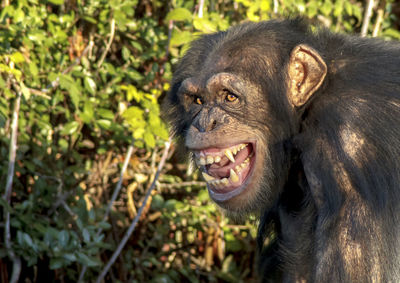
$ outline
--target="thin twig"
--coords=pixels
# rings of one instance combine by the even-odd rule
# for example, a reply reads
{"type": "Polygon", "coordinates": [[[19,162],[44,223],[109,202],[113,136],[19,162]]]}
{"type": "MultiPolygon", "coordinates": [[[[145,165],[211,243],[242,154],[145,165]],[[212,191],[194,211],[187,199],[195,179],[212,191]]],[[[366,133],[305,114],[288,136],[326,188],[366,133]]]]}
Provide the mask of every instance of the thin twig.
{"type": "MultiPolygon", "coordinates": [[[[17,145],[18,125],[21,95],[22,95],[20,91],[17,91],[17,95],[12,116],[11,135],[9,151],[9,160],[7,177],[6,186],[3,198],[9,205],[11,201],[12,186],[15,168],[16,154],[17,145]]],[[[16,255],[12,247],[11,241],[10,220],[10,211],[4,206],[5,225],[4,234],[4,240],[6,249],[9,257],[13,263],[12,276],[10,282],[14,283],[18,282],[20,274],[21,268],[21,262],[20,258],[16,255]]]]}
{"type": "Polygon", "coordinates": [[[185,187],[192,186],[206,186],[206,182],[198,181],[191,181],[187,182],[175,183],[170,184],[162,183],[157,182],[157,187],[161,188],[162,189],[168,189],[185,187]]]}
{"type": "Polygon", "coordinates": [[[383,21],[384,14],[384,10],[386,5],[386,0],[382,0],[384,1],[380,1],[377,13],[377,16],[373,31],[372,36],[373,37],[377,37],[380,30],[381,25],[383,21]]]}
{"type": "Polygon", "coordinates": [[[98,63],[97,67],[99,68],[102,64],[107,54],[111,47],[111,45],[113,41],[115,32],[115,19],[113,18],[111,22],[111,28],[109,40],[106,46],[106,48],[103,53],[98,63]]]}
{"type": "MultiPolygon", "coordinates": [[[[133,151],[134,145],[134,140],[133,140],[127,151],[123,165],[120,174],[119,180],[116,186],[110,201],[109,202],[105,213],[103,217],[103,222],[107,220],[110,212],[113,206],[115,201],[117,198],[122,187],[122,185],[123,177],[127,168],[133,151]]],[[[87,266],[83,266],[79,277],[78,282],[83,282],[83,279],[87,269],[87,266]]],[[[96,234],[98,236],[100,235],[103,229],[99,228],[96,234]]]]}
{"type": "Polygon", "coordinates": [[[172,33],[174,25],[174,21],[172,20],[170,20],[168,24],[168,37],[166,46],[165,61],[160,70],[160,75],[163,75],[165,70],[166,63],[168,60],[168,58],[170,50],[169,45],[170,47],[170,42],[172,35],[172,33]]]}
{"type": "Polygon", "coordinates": [[[114,263],[120,254],[125,245],[133,232],[141,216],[141,215],[147,204],[147,202],[152,192],[155,187],[161,171],[164,165],[167,158],[169,149],[171,144],[171,137],[169,141],[165,142],[165,148],[162,156],[155,176],[151,186],[147,192],[144,199],[142,204],[138,211],[138,213],[132,222],[117,248],[108,262],[98,277],[96,281],[98,283],[100,283],[108,272],[110,268],[114,263]]]}
{"type": "Polygon", "coordinates": [[[198,17],[201,18],[203,17],[204,1],[205,0],[200,0],[198,13],[198,17]]]}
{"type": "Polygon", "coordinates": [[[30,92],[31,93],[35,95],[46,99],[49,100],[51,99],[51,97],[45,94],[43,91],[31,88],[27,88],[30,92]]]}
{"type": "Polygon", "coordinates": [[[172,20],[170,20],[168,24],[168,36],[166,50],[165,57],[167,60],[169,55],[170,49],[171,48],[169,48],[172,35],[172,33],[174,25],[174,21],[172,20]]]}
{"type": "MultiPolygon", "coordinates": [[[[103,217],[103,221],[106,221],[113,206],[115,201],[117,198],[122,187],[123,176],[124,176],[126,170],[128,165],[133,151],[134,145],[134,140],[133,140],[127,151],[123,165],[121,170],[120,177],[112,196],[110,200],[105,213],[103,217]]],[[[102,230],[100,227],[97,232],[97,236],[101,235],[102,230]]]]}
{"type": "Polygon", "coordinates": [[[370,23],[370,19],[372,15],[372,11],[374,6],[374,0],[368,0],[366,9],[365,10],[363,22],[361,30],[361,36],[364,37],[367,35],[369,23],[370,23]]]}
{"type": "MultiPolygon", "coordinates": [[[[94,44],[93,40],[92,42],[91,40],[82,53],[81,56],[77,57],[73,63],[62,72],[62,74],[66,74],[70,72],[73,68],[81,62],[82,58],[86,56],[87,52],[91,49],[94,44]]],[[[50,92],[51,89],[58,87],[60,78],[59,75],[55,80],[50,83],[47,87],[41,90],[41,92],[46,93],[50,92]]]]}
{"type": "Polygon", "coordinates": [[[278,0],[274,0],[273,3],[274,3],[273,10],[274,14],[277,14],[278,12],[279,3],[278,0]]]}

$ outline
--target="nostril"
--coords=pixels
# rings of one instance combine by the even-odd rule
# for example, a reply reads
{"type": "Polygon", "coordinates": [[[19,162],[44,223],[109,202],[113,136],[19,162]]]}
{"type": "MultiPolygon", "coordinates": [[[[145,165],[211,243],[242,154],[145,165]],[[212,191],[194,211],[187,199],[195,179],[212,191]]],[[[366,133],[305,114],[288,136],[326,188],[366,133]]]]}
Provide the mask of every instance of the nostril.
{"type": "Polygon", "coordinates": [[[210,130],[216,129],[215,128],[217,123],[216,120],[214,120],[211,125],[210,130]]]}

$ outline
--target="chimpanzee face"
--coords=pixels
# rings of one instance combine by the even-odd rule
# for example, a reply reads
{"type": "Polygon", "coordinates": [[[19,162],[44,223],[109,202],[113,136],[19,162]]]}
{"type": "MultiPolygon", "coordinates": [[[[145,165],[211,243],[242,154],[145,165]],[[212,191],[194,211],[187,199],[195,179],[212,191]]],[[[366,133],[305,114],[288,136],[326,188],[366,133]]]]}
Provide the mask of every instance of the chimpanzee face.
{"type": "Polygon", "coordinates": [[[276,114],[278,105],[273,104],[278,99],[282,100],[281,104],[286,106],[283,112],[288,113],[295,107],[302,105],[320,85],[326,72],[323,62],[311,48],[303,45],[295,48],[292,52],[287,70],[280,70],[282,77],[288,78],[283,87],[274,89],[282,89],[282,93],[271,93],[273,89],[269,85],[273,80],[271,71],[261,72],[278,64],[265,56],[269,52],[264,52],[264,56],[253,56],[254,48],[242,47],[235,51],[235,59],[232,58],[232,52],[225,51],[223,46],[211,52],[198,67],[197,72],[179,81],[179,88],[170,95],[176,95],[181,111],[173,114],[173,121],[179,119],[183,126],[178,133],[184,141],[185,147],[193,153],[194,159],[207,183],[208,190],[212,199],[222,207],[231,212],[250,212],[271,204],[277,197],[280,185],[277,177],[285,173],[283,141],[290,135],[289,123],[282,123],[282,113],[276,114]],[[248,66],[256,66],[252,74],[247,74],[252,71],[248,66]],[[313,74],[308,73],[312,70],[313,74]]]}

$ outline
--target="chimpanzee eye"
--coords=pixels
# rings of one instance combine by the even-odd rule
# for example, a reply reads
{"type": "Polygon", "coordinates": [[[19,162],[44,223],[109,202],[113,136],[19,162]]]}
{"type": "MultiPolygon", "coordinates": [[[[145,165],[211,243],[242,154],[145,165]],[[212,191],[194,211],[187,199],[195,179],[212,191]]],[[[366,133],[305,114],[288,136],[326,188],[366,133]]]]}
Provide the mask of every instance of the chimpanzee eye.
{"type": "Polygon", "coordinates": [[[225,100],[229,102],[233,102],[237,100],[238,98],[237,96],[231,93],[228,93],[225,98],[225,100]]]}
{"type": "Polygon", "coordinates": [[[203,101],[200,97],[196,96],[194,100],[196,104],[201,105],[203,104],[203,101]]]}

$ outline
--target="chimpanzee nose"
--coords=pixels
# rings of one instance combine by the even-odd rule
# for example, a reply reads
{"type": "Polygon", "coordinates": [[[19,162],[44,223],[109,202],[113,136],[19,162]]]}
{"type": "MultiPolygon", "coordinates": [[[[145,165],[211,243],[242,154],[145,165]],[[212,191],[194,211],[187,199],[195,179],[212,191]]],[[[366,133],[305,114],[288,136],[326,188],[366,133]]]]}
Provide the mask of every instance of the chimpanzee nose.
{"type": "Polygon", "coordinates": [[[218,117],[217,113],[211,109],[203,109],[198,115],[195,120],[193,124],[194,127],[200,132],[208,132],[214,130],[217,126],[218,122],[217,121],[218,117]]]}
{"type": "Polygon", "coordinates": [[[199,119],[194,125],[198,130],[200,132],[208,132],[214,130],[217,124],[217,122],[216,120],[211,118],[212,119],[203,119],[206,121],[203,121],[199,119]]]}

